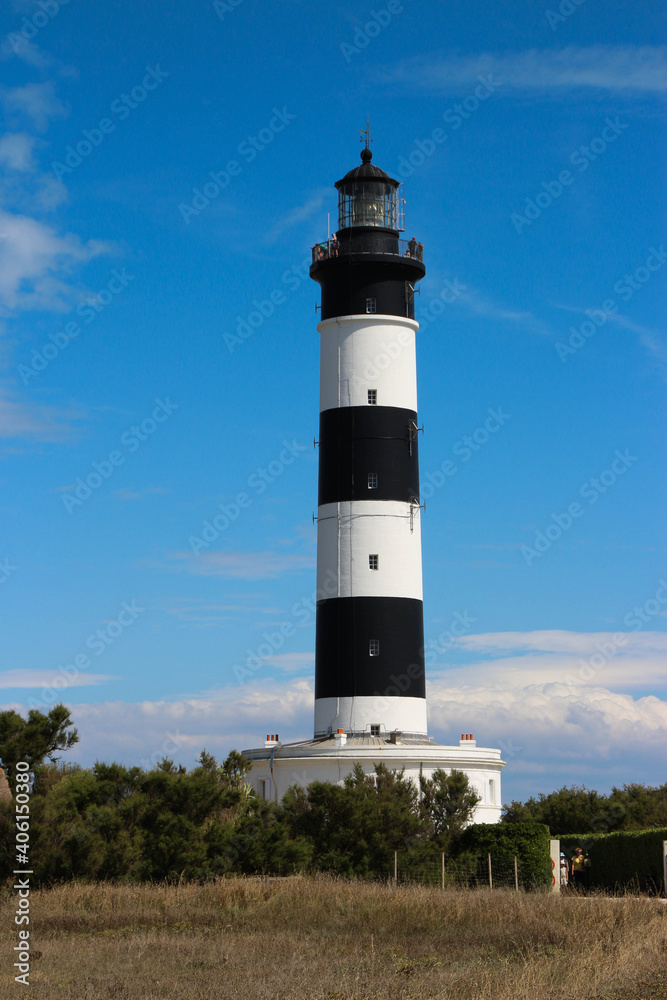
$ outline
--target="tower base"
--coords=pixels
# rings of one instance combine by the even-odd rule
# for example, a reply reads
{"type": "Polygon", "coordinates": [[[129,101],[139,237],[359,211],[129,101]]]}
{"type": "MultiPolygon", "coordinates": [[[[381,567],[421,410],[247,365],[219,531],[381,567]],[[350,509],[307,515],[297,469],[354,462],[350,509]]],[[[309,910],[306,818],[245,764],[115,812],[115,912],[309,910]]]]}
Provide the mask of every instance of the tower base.
{"type": "Polygon", "coordinates": [[[291,785],[305,787],[316,781],[341,784],[359,763],[365,773],[373,773],[376,764],[382,763],[392,770],[404,770],[405,775],[419,785],[420,776],[431,778],[436,769],[463,771],[481,798],[473,817],[472,823],[495,823],[501,819],[501,771],[504,766],[499,749],[477,747],[474,739],[465,739],[455,746],[436,744],[427,737],[412,737],[394,732],[387,737],[334,735],[312,740],[288,744],[268,741],[263,748],[244,750],[243,755],[253,762],[248,781],[261,798],[279,802],[291,785]]]}

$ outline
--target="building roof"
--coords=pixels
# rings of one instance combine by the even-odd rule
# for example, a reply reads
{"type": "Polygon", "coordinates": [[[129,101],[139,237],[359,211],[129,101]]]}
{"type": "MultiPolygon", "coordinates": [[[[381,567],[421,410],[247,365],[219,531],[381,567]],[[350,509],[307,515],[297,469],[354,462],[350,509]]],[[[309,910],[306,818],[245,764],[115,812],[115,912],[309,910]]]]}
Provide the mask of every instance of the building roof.
{"type": "Polygon", "coordinates": [[[354,168],[347,173],[342,179],[336,182],[335,187],[353,182],[368,180],[373,180],[391,184],[395,187],[399,187],[399,182],[390,177],[385,171],[371,164],[372,150],[365,148],[361,153],[362,165],[354,168]]]}

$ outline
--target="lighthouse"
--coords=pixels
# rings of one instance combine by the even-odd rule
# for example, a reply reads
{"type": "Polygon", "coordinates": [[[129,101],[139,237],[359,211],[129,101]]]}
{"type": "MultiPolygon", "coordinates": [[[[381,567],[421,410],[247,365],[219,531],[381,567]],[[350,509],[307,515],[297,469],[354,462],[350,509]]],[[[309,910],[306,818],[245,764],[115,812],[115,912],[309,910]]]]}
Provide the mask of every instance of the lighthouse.
{"type": "Polygon", "coordinates": [[[501,816],[500,772],[504,764],[498,749],[478,747],[472,733],[462,733],[458,745],[437,745],[428,734],[425,668],[418,441],[420,430],[417,406],[415,288],[425,274],[422,243],[402,238],[402,201],[399,182],[374,164],[367,128],[360,163],[338,180],[338,227],[336,233],[313,247],[310,274],[322,291],[318,327],[320,343],[319,465],[317,523],[317,587],[313,739],[282,744],[279,719],[268,720],[271,732],[262,747],[243,751],[253,764],[250,777],[258,796],[278,801],[291,785],[306,786],[314,781],[342,781],[357,764],[370,773],[381,762],[418,782],[439,768],[463,770],[480,797],[474,821],[496,822],[501,816]]]}
{"type": "Polygon", "coordinates": [[[362,162],[338,181],[338,229],[336,237],[316,246],[310,275],[321,287],[319,456],[317,569],[318,595],[327,594],[317,603],[315,683],[315,737],[342,730],[349,735],[383,735],[394,731],[425,736],[427,732],[425,685],[418,453],[418,430],[414,303],[415,287],[425,273],[421,243],[399,239],[399,183],[374,164],[368,143],[360,154],[362,162]]]}

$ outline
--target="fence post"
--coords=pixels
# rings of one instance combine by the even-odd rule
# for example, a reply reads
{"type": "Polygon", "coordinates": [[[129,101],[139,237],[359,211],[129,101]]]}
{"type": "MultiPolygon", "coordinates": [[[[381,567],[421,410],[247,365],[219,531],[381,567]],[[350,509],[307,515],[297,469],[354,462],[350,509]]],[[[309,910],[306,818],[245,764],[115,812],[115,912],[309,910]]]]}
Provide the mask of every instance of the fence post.
{"type": "Polygon", "coordinates": [[[493,887],[492,870],[492,864],[491,855],[489,852],[488,857],[488,870],[489,886],[492,890],[493,887]]]}
{"type": "Polygon", "coordinates": [[[441,854],[441,886],[444,891],[445,885],[445,855],[443,851],[441,854]]]}
{"type": "Polygon", "coordinates": [[[519,891],[518,868],[517,861],[517,857],[515,854],[514,859],[514,869],[515,887],[516,891],[519,891]]]}
{"type": "Polygon", "coordinates": [[[394,850],[394,882],[397,883],[398,865],[398,852],[394,850]]]}

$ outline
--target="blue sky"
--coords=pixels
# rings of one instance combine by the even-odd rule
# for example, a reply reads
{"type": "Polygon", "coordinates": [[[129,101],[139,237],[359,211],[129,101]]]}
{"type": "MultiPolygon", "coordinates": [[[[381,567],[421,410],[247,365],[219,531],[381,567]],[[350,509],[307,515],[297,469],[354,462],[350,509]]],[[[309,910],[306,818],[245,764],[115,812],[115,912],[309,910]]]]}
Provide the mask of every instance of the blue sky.
{"type": "Polygon", "coordinates": [[[664,187],[666,55],[664,14],[655,2],[489,3],[266,4],[255,0],[149,4],[9,1],[0,15],[0,437],[2,492],[0,683],[4,708],[70,704],[82,738],[72,758],[147,764],[165,753],[191,766],[203,746],[217,755],[260,743],[267,731],[291,740],[311,735],[316,534],[318,385],[317,287],[307,276],[310,246],[334,227],[337,179],[359,162],[359,130],[370,116],[375,162],[405,182],[406,226],[424,244],[427,272],[417,304],[421,471],[426,504],[422,528],[431,735],[455,743],[462,730],[505,753],[504,800],[577,782],[604,790],[627,781],[664,782],[666,612],[664,482],[666,224],[664,187]]]}

